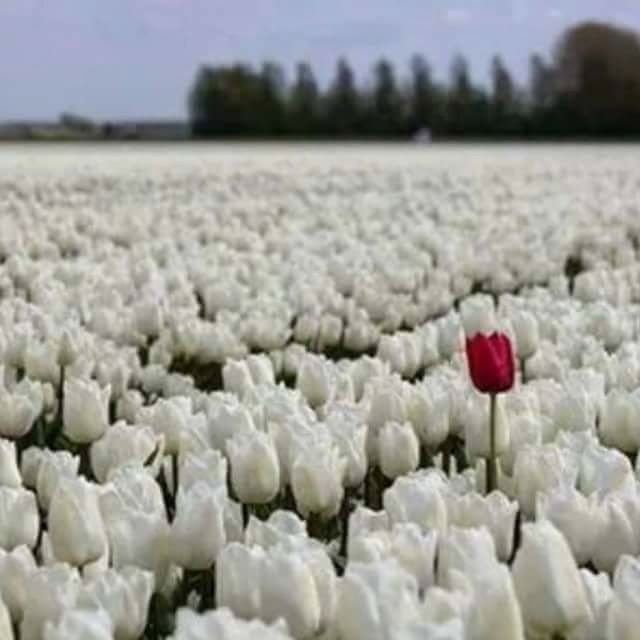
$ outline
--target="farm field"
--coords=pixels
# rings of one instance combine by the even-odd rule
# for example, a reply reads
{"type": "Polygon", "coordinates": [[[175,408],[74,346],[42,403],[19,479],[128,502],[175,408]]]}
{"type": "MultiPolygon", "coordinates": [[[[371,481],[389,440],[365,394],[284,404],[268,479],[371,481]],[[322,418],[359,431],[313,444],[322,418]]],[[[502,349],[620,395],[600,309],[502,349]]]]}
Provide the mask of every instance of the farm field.
{"type": "Polygon", "coordinates": [[[0,640],[202,640],[206,638],[326,640],[623,640],[637,638],[640,615],[640,149],[630,145],[147,145],[29,145],[0,147],[0,640]]]}

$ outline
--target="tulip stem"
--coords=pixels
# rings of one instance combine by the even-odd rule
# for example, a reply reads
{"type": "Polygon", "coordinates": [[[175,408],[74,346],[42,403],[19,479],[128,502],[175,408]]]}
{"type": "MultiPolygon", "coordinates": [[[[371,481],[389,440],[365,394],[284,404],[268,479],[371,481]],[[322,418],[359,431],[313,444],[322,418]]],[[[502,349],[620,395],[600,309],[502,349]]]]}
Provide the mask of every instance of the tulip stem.
{"type": "Polygon", "coordinates": [[[496,410],[497,394],[491,392],[490,397],[490,454],[486,466],[486,493],[489,494],[497,488],[497,469],[496,446],[496,410]]]}
{"type": "Polygon", "coordinates": [[[64,417],[64,397],[65,375],[65,367],[61,365],[60,370],[60,375],[59,396],[58,411],[57,420],[58,424],[62,424],[64,417]]]}
{"type": "Polygon", "coordinates": [[[246,529],[248,525],[250,516],[250,506],[246,503],[242,503],[242,512],[243,528],[246,529]]]}
{"type": "Polygon", "coordinates": [[[521,384],[525,384],[527,380],[526,379],[526,357],[525,359],[524,357],[520,359],[521,377],[521,384]]]}
{"type": "Polygon", "coordinates": [[[343,502],[341,506],[341,515],[340,513],[341,527],[340,555],[345,558],[347,554],[349,517],[351,509],[351,491],[349,487],[345,487],[343,502]]]}
{"type": "Polygon", "coordinates": [[[176,504],[179,484],[179,475],[178,454],[174,454],[171,456],[172,466],[172,481],[173,497],[174,505],[176,504]]]}

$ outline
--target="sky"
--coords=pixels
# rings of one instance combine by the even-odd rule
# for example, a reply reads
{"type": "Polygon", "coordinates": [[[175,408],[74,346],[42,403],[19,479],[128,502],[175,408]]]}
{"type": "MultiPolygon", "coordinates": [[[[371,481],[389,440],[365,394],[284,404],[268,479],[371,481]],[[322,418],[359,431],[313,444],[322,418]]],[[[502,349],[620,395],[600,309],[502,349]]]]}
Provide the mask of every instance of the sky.
{"type": "Polygon", "coordinates": [[[570,24],[586,19],[608,20],[640,30],[640,0],[0,0],[0,119],[56,119],[61,112],[74,112],[97,119],[148,118],[181,118],[186,116],[186,97],[198,65],[243,61],[257,64],[266,58],[282,62],[291,77],[296,60],[311,61],[321,82],[330,80],[338,56],[347,55],[362,82],[367,79],[372,63],[382,55],[392,60],[399,72],[405,72],[412,53],[425,54],[439,79],[446,79],[452,56],[459,51],[468,57],[475,79],[486,81],[491,55],[500,53],[518,79],[526,80],[528,59],[532,52],[549,53],[558,35],[570,24]]]}

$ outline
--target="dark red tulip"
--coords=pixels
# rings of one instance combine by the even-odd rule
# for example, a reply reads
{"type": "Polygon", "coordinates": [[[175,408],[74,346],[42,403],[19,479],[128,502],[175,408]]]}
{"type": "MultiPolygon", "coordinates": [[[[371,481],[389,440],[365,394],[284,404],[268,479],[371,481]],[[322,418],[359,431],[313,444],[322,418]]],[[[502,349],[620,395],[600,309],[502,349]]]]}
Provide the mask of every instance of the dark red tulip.
{"type": "Polygon", "coordinates": [[[515,369],[513,353],[510,339],[504,334],[495,332],[490,335],[479,333],[466,340],[466,350],[471,378],[476,389],[481,392],[494,394],[507,391],[514,385],[515,369]]]}

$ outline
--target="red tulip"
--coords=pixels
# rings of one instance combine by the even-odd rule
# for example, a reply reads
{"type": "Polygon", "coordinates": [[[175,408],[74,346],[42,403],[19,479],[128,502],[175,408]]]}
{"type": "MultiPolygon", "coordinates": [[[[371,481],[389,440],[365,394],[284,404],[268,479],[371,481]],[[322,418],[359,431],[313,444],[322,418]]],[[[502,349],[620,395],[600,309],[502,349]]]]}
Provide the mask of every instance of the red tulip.
{"type": "Polygon", "coordinates": [[[490,335],[479,333],[466,340],[466,350],[471,378],[476,389],[484,393],[496,394],[511,389],[514,383],[515,370],[513,353],[510,339],[504,334],[495,332],[490,335]]]}

